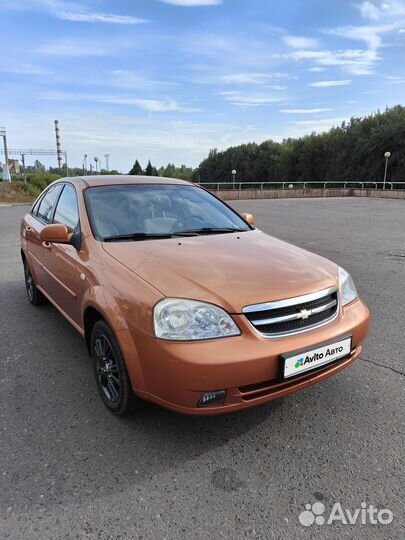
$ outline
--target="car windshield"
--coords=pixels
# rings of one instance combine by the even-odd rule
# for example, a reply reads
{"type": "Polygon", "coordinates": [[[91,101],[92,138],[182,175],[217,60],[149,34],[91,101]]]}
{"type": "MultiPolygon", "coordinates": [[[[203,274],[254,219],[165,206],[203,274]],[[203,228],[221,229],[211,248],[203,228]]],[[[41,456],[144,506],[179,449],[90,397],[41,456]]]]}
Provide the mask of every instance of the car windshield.
{"type": "Polygon", "coordinates": [[[205,190],[191,185],[139,185],[130,185],[101,186],[88,188],[85,192],[86,203],[94,234],[97,239],[103,241],[138,240],[157,239],[181,236],[193,236],[203,234],[216,234],[247,231],[251,228],[232,210],[205,190]]]}

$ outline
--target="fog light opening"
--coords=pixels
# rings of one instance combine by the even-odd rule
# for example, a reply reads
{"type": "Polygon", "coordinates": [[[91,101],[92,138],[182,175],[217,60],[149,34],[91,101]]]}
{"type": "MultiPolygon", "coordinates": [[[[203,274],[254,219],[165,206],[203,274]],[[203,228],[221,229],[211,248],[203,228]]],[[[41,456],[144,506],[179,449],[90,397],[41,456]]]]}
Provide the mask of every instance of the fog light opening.
{"type": "Polygon", "coordinates": [[[198,402],[197,406],[200,407],[205,407],[216,404],[222,404],[224,400],[225,396],[225,390],[220,390],[218,391],[214,391],[208,392],[203,395],[198,402]]]}

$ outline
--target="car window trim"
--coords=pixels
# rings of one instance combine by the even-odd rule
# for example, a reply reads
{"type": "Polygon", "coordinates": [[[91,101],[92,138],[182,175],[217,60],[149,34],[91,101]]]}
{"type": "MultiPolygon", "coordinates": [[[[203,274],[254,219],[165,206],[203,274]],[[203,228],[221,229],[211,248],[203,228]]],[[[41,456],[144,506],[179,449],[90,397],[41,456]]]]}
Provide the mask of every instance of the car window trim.
{"type": "Polygon", "coordinates": [[[90,189],[97,188],[104,188],[119,186],[137,186],[166,185],[179,186],[189,188],[198,188],[208,193],[216,199],[225,206],[234,214],[246,224],[250,230],[254,230],[256,228],[251,225],[233,208],[219,197],[207,189],[197,184],[192,183],[188,184],[162,184],[158,182],[154,183],[139,183],[129,184],[125,183],[119,184],[118,183],[101,185],[89,186],[82,190],[85,209],[88,220],[92,234],[94,239],[100,242],[103,242],[103,239],[98,237],[95,233],[93,226],[93,221],[91,213],[89,210],[86,192],[90,189]]]}
{"type": "Polygon", "coordinates": [[[35,217],[36,217],[38,210],[39,207],[42,200],[49,188],[47,188],[46,191],[41,193],[34,202],[31,209],[30,214],[35,217]],[[34,210],[35,208],[35,212],[34,210]]]}
{"type": "Polygon", "coordinates": [[[63,190],[64,184],[63,182],[57,182],[57,183],[50,185],[42,195],[41,197],[41,201],[38,206],[36,214],[33,214],[33,217],[37,219],[38,221],[46,226],[47,225],[52,224],[53,220],[54,213],[56,206],[56,204],[59,199],[60,195],[63,190]],[[57,195],[56,203],[54,203],[52,210],[51,218],[49,222],[42,218],[38,216],[38,211],[42,202],[46,195],[51,189],[51,188],[58,187],[62,185],[61,191],[60,189],[59,195],[57,195]]]}
{"type": "Polygon", "coordinates": [[[254,226],[250,224],[243,218],[241,214],[240,214],[231,206],[225,201],[215,194],[202,186],[201,186],[197,184],[194,186],[197,187],[207,192],[223,204],[235,214],[248,226],[250,230],[254,230],[255,228],[254,226]]]}
{"type": "Polygon", "coordinates": [[[78,219],[77,223],[74,229],[71,229],[66,223],[65,225],[74,232],[80,229],[80,225],[81,221],[80,217],[80,213],[78,197],[76,189],[73,183],[66,181],[63,182],[60,182],[64,185],[63,186],[58,197],[52,213],[52,219],[51,223],[54,223],[54,220],[57,207],[60,199],[64,190],[67,185],[71,186],[73,188],[76,200],[76,203],[78,219]]]}
{"type": "MultiPolygon", "coordinates": [[[[90,185],[82,190],[83,196],[84,204],[86,211],[87,218],[89,223],[93,238],[99,242],[103,242],[102,238],[97,236],[93,228],[93,221],[91,213],[89,210],[86,192],[90,189],[97,188],[106,188],[118,186],[130,186],[137,185],[142,186],[163,185],[157,182],[155,183],[139,183],[129,184],[127,183],[98,185],[92,186],[90,185]]],[[[183,187],[196,187],[191,183],[190,186],[186,185],[183,187]]],[[[174,186],[179,184],[172,183],[174,184],[162,184],[165,185],[170,185],[174,186]]]]}

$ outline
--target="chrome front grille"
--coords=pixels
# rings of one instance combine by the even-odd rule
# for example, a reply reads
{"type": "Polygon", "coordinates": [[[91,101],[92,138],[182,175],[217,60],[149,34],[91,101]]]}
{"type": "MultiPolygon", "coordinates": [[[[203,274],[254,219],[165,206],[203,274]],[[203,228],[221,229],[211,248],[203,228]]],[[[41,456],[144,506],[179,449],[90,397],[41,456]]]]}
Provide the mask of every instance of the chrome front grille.
{"type": "Polygon", "coordinates": [[[267,337],[276,337],[305,331],[322,325],[334,319],[338,315],[339,303],[338,290],[335,288],[329,288],[321,291],[298,297],[292,298],[260,304],[248,306],[243,309],[243,313],[256,330],[261,334],[267,337]]]}

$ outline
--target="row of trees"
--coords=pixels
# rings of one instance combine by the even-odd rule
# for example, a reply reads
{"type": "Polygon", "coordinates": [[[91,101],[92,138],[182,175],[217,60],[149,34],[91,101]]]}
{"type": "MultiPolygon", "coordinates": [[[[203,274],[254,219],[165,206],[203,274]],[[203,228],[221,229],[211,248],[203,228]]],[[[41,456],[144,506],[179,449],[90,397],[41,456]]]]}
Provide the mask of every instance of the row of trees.
{"type": "Polygon", "coordinates": [[[321,134],[313,134],[295,139],[289,138],[280,143],[269,140],[259,144],[251,143],[233,147],[219,153],[216,149],[210,151],[208,156],[193,173],[193,180],[201,182],[228,182],[232,180],[231,170],[237,170],[237,181],[250,182],[305,181],[381,181],[385,167],[384,152],[391,151],[387,180],[398,181],[405,181],[405,107],[399,105],[363,118],[353,118],[348,122],[321,134]]]}
{"type": "Polygon", "coordinates": [[[152,165],[150,159],[144,171],[137,159],[129,173],[127,174],[134,175],[135,175],[158,176],[158,172],[156,168],[152,165]]]}
{"type": "Polygon", "coordinates": [[[180,167],[176,167],[174,164],[170,163],[165,167],[162,166],[158,169],[152,165],[150,159],[145,169],[143,170],[138,160],[136,160],[133,166],[129,172],[130,175],[136,175],[157,176],[173,178],[177,178],[187,180],[191,180],[193,176],[194,171],[192,167],[188,167],[185,165],[181,165],[180,167]]]}
{"type": "MultiPolygon", "coordinates": [[[[392,153],[389,162],[387,180],[405,183],[405,106],[398,105],[364,118],[353,118],[348,122],[319,135],[313,134],[295,139],[289,138],[280,143],[269,140],[260,144],[250,143],[232,147],[220,152],[215,149],[210,151],[208,157],[195,169],[182,165],[178,168],[172,163],[158,169],[149,160],[144,171],[137,159],[129,174],[178,178],[202,183],[221,182],[232,182],[232,169],[237,171],[237,181],[245,182],[334,181],[382,181],[385,163],[384,154],[387,150],[392,153]]],[[[23,189],[38,193],[56,178],[67,175],[66,165],[61,172],[56,168],[47,168],[37,159],[34,165],[26,168],[27,182],[23,189]]],[[[82,168],[69,168],[69,176],[84,174],[82,168]]],[[[116,170],[108,172],[102,169],[101,174],[118,174],[116,170]]]]}

